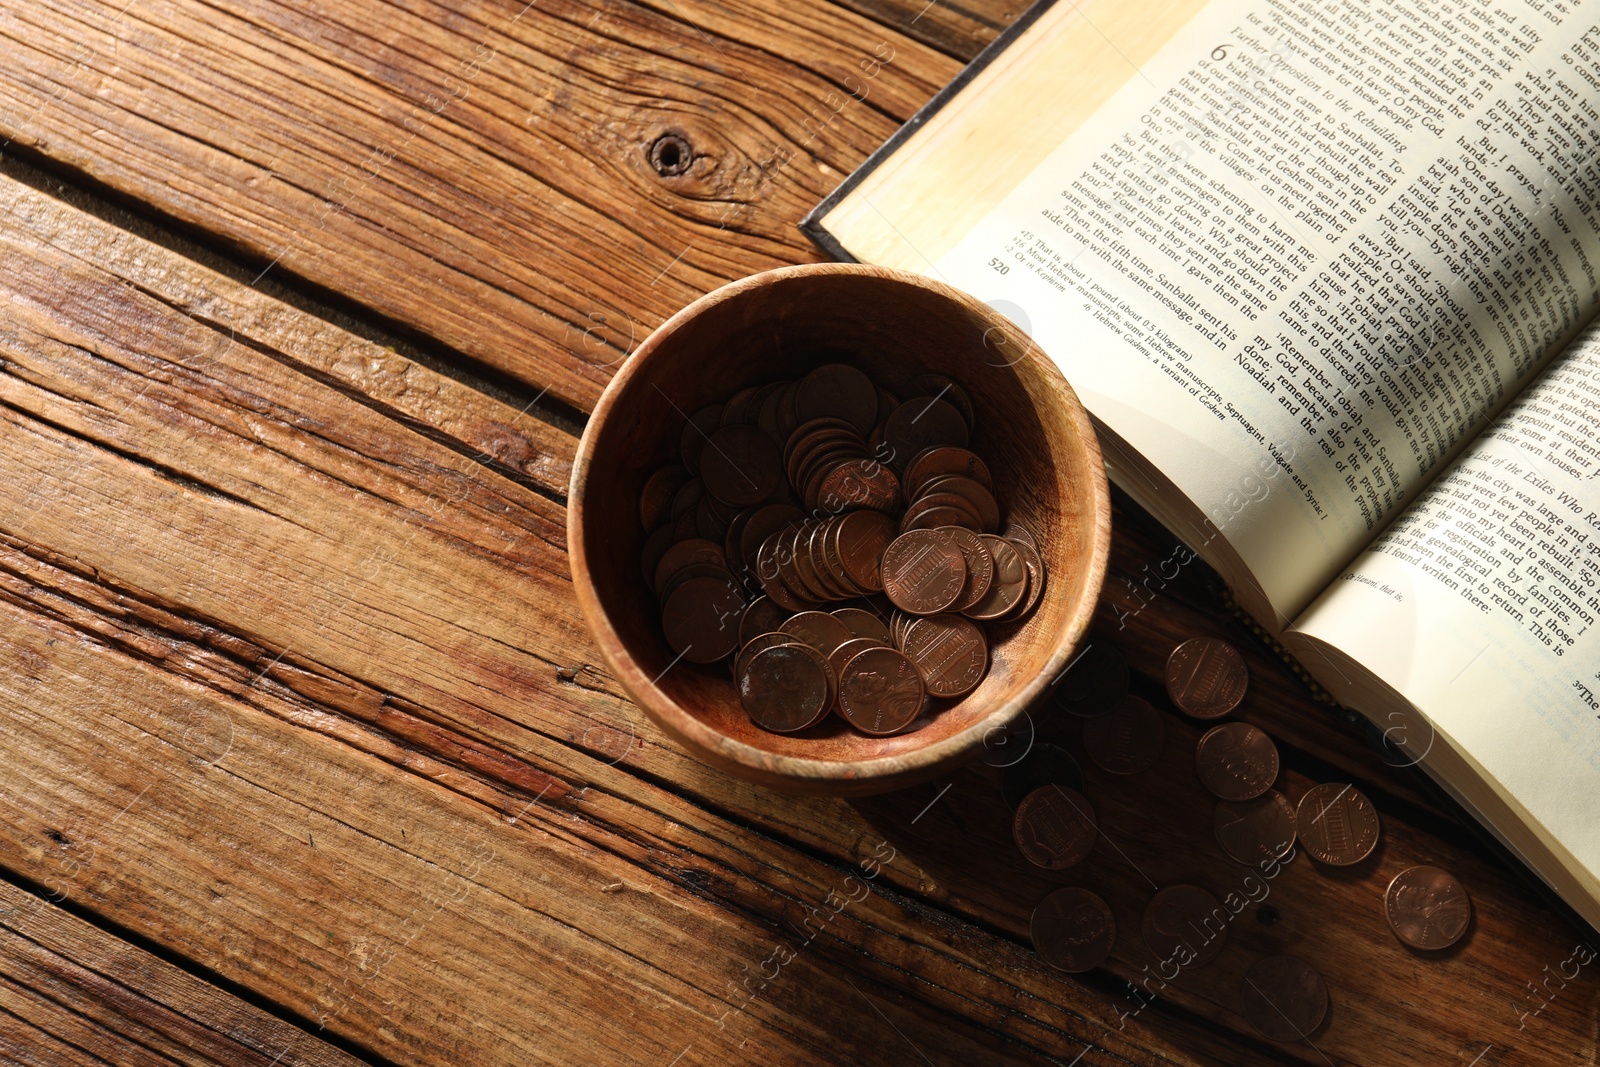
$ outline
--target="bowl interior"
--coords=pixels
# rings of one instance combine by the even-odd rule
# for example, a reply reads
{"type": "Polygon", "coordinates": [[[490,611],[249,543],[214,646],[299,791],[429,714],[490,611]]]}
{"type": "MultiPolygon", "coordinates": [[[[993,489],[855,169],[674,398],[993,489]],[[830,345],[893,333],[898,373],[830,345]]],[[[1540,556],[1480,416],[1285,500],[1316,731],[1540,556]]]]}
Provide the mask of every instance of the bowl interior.
{"type": "Polygon", "coordinates": [[[1101,458],[1059,373],[1031,343],[986,307],[949,289],[886,272],[860,273],[837,267],[827,271],[776,272],[722,289],[664,326],[635,353],[603,401],[586,433],[589,454],[574,495],[592,593],[622,650],[621,681],[668,731],[718,756],[715,762],[822,777],[874,773],[864,766],[845,771],[829,764],[886,760],[962,738],[978,744],[984,731],[1015,716],[1045,671],[1055,672],[1078,637],[1103,577],[1104,546],[1096,553],[1096,528],[1107,506],[1101,458]],[[637,512],[641,486],[654,469],[677,460],[687,416],[750,385],[802,377],[811,367],[830,361],[851,361],[894,394],[915,373],[938,372],[962,385],[976,410],[971,445],[992,471],[1004,521],[1020,521],[1035,534],[1049,578],[1036,610],[1021,623],[983,625],[991,647],[991,667],[979,687],[958,702],[940,701],[918,729],[885,739],[861,735],[835,716],[803,734],[780,735],[753,726],[742,708],[727,664],[678,664],[661,631],[658,606],[640,571],[644,532],[637,512]]]}

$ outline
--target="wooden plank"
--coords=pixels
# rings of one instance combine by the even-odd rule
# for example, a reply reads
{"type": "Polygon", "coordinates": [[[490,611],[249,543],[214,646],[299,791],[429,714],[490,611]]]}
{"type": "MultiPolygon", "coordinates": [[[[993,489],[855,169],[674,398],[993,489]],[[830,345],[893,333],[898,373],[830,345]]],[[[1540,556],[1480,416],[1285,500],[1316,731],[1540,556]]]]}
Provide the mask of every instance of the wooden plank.
{"type": "Polygon", "coordinates": [[[18,1062],[31,1062],[41,1049],[51,1048],[58,1062],[74,1062],[91,1055],[108,1064],[213,1064],[244,1067],[307,1065],[342,1067],[360,1062],[327,1043],[58,908],[43,897],[0,882],[0,1054],[16,1055],[18,1062]]]}
{"type": "MultiPolygon", "coordinates": [[[[1220,888],[1239,875],[1212,849],[1184,762],[1193,729],[1179,724],[1160,774],[1129,783],[1091,775],[1116,845],[1070,876],[1113,899],[1125,936],[1110,970],[1079,983],[1048,973],[1025,947],[1030,906],[1061,880],[1026,868],[1007,840],[1004,807],[983,773],[876,801],[791,800],[754,791],[691,764],[633,716],[593,660],[566,588],[560,506],[290,365],[320,358],[247,334],[224,346],[172,303],[122,283],[110,267],[151,259],[157,276],[177,257],[131,238],[75,233],[108,228],[9,182],[4,247],[14,312],[0,346],[0,474],[14,494],[0,546],[0,658],[19,667],[0,687],[14,735],[6,840],[20,873],[268,998],[314,1026],[330,1005],[352,1001],[328,1026],[387,1057],[445,1063],[447,1044],[491,1061],[529,1053],[505,1032],[481,1033],[469,1005],[499,1003],[532,1034],[638,1006],[632,1029],[586,1054],[726,1059],[743,1041],[798,1062],[906,1057],[903,1034],[935,1062],[1069,1062],[1085,1044],[1121,1059],[1181,1062],[1317,1062],[1311,1049],[1271,1050],[1244,1036],[1232,997],[1238,968],[1271,949],[1313,956],[1338,993],[1339,1023],[1318,1046],[1369,1063],[1384,1041],[1446,1060],[1475,1039],[1566,1060],[1586,1047],[1582,1022],[1552,1011],[1531,1036],[1517,1035],[1514,1012],[1480,1018],[1465,1012],[1488,988],[1512,1003],[1544,965],[1568,959],[1570,933],[1387,781],[1374,760],[1306,715],[1305,701],[1259,658],[1248,716],[1291,741],[1292,789],[1330,773],[1355,776],[1393,816],[1383,861],[1352,879],[1293,865],[1276,887],[1279,921],[1242,923],[1226,966],[1183,976],[1129,1023],[1125,988],[1149,963],[1134,931],[1151,880],[1199,879],[1220,888]],[[1472,949],[1421,970],[1370,913],[1353,912],[1401,862],[1442,861],[1468,878],[1481,907],[1472,949]],[[408,916],[472,882],[494,906],[428,921],[428,959],[399,951],[408,916]],[[806,917],[838,900],[881,842],[897,851],[870,888],[807,937],[806,917]],[[386,961],[375,989],[339,986],[353,951],[386,961]],[[469,994],[468,961],[499,937],[515,949],[469,994]],[[516,858],[490,878],[466,877],[478,841],[516,858]],[[857,1045],[822,1048],[816,1019],[835,1019],[857,1045]],[[1428,998],[1395,1005],[1381,991],[1421,984],[1428,998]],[[581,992],[599,971],[617,971],[616,985],[581,992]]],[[[1167,647],[1203,623],[1204,585],[1189,571],[1119,635],[1149,692],[1167,647]]],[[[1159,547],[1126,541],[1118,556],[1123,579],[1160,564],[1159,547]]],[[[1139,603],[1114,584],[1103,628],[1139,603]]],[[[1593,1011],[1593,986],[1574,984],[1572,1006],[1593,1011]]],[[[196,308],[216,279],[191,273],[196,308]]],[[[1050,721],[1055,736],[1075,745],[1071,722],[1050,721]]],[[[304,323],[281,336],[330,340],[304,323]]]]}
{"type": "Polygon", "coordinates": [[[0,12],[0,138],[207,231],[273,273],[306,279],[587,409],[615,365],[650,329],[689,299],[728,278],[815,255],[793,223],[959,68],[959,62],[839,6],[685,0],[655,6],[610,0],[504,0],[452,7],[423,0],[383,8],[260,0],[225,8],[56,0],[0,12]],[[649,147],[670,135],[688,169],[651,167],[649,147]]]}

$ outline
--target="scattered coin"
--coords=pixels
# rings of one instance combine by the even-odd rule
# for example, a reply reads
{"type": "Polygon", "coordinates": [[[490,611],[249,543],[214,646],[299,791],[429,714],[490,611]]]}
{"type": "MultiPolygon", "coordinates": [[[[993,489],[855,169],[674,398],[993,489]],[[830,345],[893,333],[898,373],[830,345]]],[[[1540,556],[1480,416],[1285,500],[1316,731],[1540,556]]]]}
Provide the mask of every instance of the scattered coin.
{"type": "Polygon", "coordinates": [[[1240,802],[1222,801],[1217,804],[1214,816],[1214,834],[1223,851],[1237,862],[1252,866],[1268,861],[1280,859],[1290,851],[1296,838],[1296,811],[1283,794],[1272,791],[1261,797],[1240,802]]]}
{"type": "Polygon", "coordinates": [[[1081,768],[1075,758],[1062,746],[1045,742],[1034,745],[1025,756],[1003,770],[1001,782],[1002,793],[1011,809],[1015,809],[1026,795],[1036,789],[1049,784],[1060,784],[1081,792],[1083,787],[1083,776],[1081,768]]]}
{"type": "Polygon", "coordinates": [[[1072,714],[1087,718],[1111,713],[1128,693],[1130,680],[1128,665],[1121,653],[1109,642],[1102,639],[1093,639],[1072,660],[1057,686],[1058,701],[1072,714]]]}
{"type": "Polygon", "coordinates": [[[1430,866],[1414,866],[1403,871],[1392,880],[1385,895],[1385,913],[1392,930],[1403,943],[1419,949],[1436,950],[1447,948],[1459,941],[1468,928],[1472,913],[1471,902],[1463,886],[1454,876],[1439,868],[1430,866]]]}
{"type": "Polygon", "coordinates": [[[1166,729],[1161,713],[1143,699],[1135,696],[1127,696],[1111,714],[1087,720],[1083,725],[1082,740],[1089,759],[1104,771],[1116,774],[1134,774],[1146,769],[1156,762],[1164,745],[1166,729]]]}
{"type": "Polygon", "coordinates": [[[773,645],[758,652],[749,659],[738,679],[742,704],[753,722],[765,729],[781,733],[795,732],[812,726],[827,714],[833,700],[833,683],[829,666],[819,653],[802,643],[773,645]]]}
{"type": "Polygon", "coordinates": [[[1051,784],[1037,789],[1028,794],[1018,806],[1013,818],[1013,834],[1018,847],[1031,863],[1049,869],[1064,869],[1078,864],[1090,854],[1098,834],[1094,808],[1080,792],[1065,786],[1051,784]]]}
{"type": "Polygon", "coordinates": [[[1228,723],[1211,728],[1199,740],[1196,750],[1196,772],[1202,784],[1221,800],[1239,802],[1254,799],[1270,789],[1279,774],[1279,757],[1275,744],[1264,731],[1245,723],[1228,723]]]}
{"type": "Polygon", "coordinates": [[[1296,818],[1298,837],[1313,859],[1332,866],[1348,866],[1358,863],[1371,854],[1380,836],[1379,816],[1368,799],[1350,784],[1325,783],[1313,787],[1299,801],[1296,818]]]}
{"type": "Polygon", "coordinates": [[[891,543],[884,552],[881,569],[885,593],[895,606],[912,614],[929,615],[944,611],[959,599],[966,577],[965,563],[961,551],[949,537],[934,530],[917,530],[902,534],[891,543]]]}
{"type": "Polygon", "coordinates": [[[856,729],[873,736],[885,736],[900,732],[914,721],[925,705],[925,687],[917,670],[906,656],[891,647],[877,647],[863,650],[849,659],[839,677],[838,704],[841,714],[856,729]]]}
{"type": "Polygon", "coordinates": [[[1174,704],[1185,713],[1200,719],[1219,718],[1233,710],[1243,698],[1248,684],[1248,671],[1242,656],[1233,646],[1217,638],[1201,637],[1188,640],[1176,647],[1168,658],[1165,674],[1166,689],[1174,704]]]}
{"type": "Polygon", "coordinates": [[[1048,965],[1067,973],[1083,973],[1099,967],[1109,956],[1115,942],[1115,922],[1111,910],[1102,898],[1089,890],[1077,887],[1066,887],[1053,892],[1036,906],[1030,920],[1030,934],[1036,952],[1048,965]]]}
{"type": "Polygon", "coordinates": [[[1274,956],[1258,961],[1249,968],[1243,979],[1240,996],[1241,1012],[1262,1036],[1277,1042],[1290,1043],[1308,1038],[1322,1023],[1328,1009],[1328,992],[1322,976],[1302,960],[1289,956],[1274,956]]]}
{"type": "Polygon", "coordinates": [[[1146,907],[1142,918],[1141,933],[1146,947],[1159,961],[1183,968],[1202,966],[1214,959],[1225,946],[1231,914],[1209,891],[1194,885],[1180,884],[1159,890],[1146,907]]]}

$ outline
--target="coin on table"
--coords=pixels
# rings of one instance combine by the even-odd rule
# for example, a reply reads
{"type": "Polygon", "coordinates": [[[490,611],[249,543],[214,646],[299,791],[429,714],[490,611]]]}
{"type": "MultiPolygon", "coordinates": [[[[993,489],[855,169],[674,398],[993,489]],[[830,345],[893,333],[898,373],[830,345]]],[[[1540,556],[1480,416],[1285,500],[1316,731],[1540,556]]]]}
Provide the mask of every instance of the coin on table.
{"type": "Polygon", "coordinates": [[[1045,742],[1036,744],[1017,762],[1004,768],[1001,780],[1002,794],[1011,808],[1015,809],[1026,795],[1036,789],[1049,784],[1059,784],[1081,791],[1083,787],[1083,774],[1078,762],[1067,750],[1058,745],[1045,742]]]}
{"type": "Polygon", "coordinates": [[[1296,818],[1298,837],[1312,858],[1327,865],[1346,866],[1358,863],[1371,854],[1379,839],[1380,825],[1378,814],[1366,797],[1350,784],[1326,783],[1312,787],[1299,801],[1296,818]]]}
{"type": "Polygon", "coordinates": [[[1199,740],[1196,750],[1196,771],[1202,785],[1222,800],[1237,802],[1254,799],[1269,790],[1278,776],[1279,756],[1275,744],[1264,731],[1245,723],[1227,723],[1211,728],[1199,740]]]}
{"type": "Polygon", "coordinates": [[[991,534],[979,534],[994,563],[994,574],[988,591],[978,602],[963,612],[970,617],[984,621],[997,619],[1010,613],[1026,599],[1028,584],[1028,571],[1021,554],[1013,543],[991,534]]]}
{"type": "Polygon", "coordinates": [[[1252,965],[1244,976],[1240,994],[1241,1012],[1261,1035],[1273,1041],[1291,1043],[1307,1038],[1321,1025],[1328,1009],[1328,992],[1322,976],[1302,960],[1289,956],[1275,956],[1263,959],[1252,965]]]}
{"type": "Polygon", "coordinates": [[[1109,956],[1115,942],[1115,922],[1111,910],[1102,898],[1089,890],[1077,887],[1065,887],[1050,894],[1035,907],[1030,923],[1030,934],[1036,952],[1048,965],[1067,973],[1083,973],[1100,966],[1109,956]]]}
{"type": "Polygon", "coordinates": [[[959,615],[947,614],[913,618],[902,634],[901,649],[916,667],[923,679],[930,696],[945,698],[961,696],[975,688],[983,680],[988,664],[988,646],[981,629],[970,620],[959,615]]]}
{"type": "Polygon", "coordinates": [[[1130,696],[1124,698],[1111,714],[1091,719],[1083,724],[1082,740],[1089,759],[1106,772],[1126,775],[1140,772],[1154,764],[1160,755],[1165,739],[1165,723],[1160,712],[1142,698],[1130,696]]]}
{"type": "Polygon", "coordinates": [[[890,636],[885,620],[873,612],[857,608],[840,608],[832,611],[832,615],[847,626],[855,638],[870,638],[885,644],[889,644],[890,636]]]}
{"type": "Polygon", "coordinates": [[[1126,660],[1113,644],[1103,639],[1094,639],[1074,657],[1057,685],[1058,701],[1072,714],[1087,718],[1111,713],[1128,694],[1130,681],[1129,669],[1126,660]]]}
{"type": "Polygon", "coordinates": [[[1218,718],[1231,712],[1243,699],[1248,683],[1248,670],[1242,655],[1230,644],[1218,638],[1200,637],[1183,642],[1172,651],[1166,664],[1165,679],[1167,692],[1175,705],[1186,714],[1203,719],[1218,718]]]}
{"type": "Polygon", "coordinates": [[[1197,886],[1181,884],[1159,890],[1147,906],[1142,917],[1141,930],[1144,943],[1159,961],[1174,963],[1180,967],[1202,966],[1215,958],[1225,946],[1231,914],[1209,891],[1197,886]]]}
{"type": "Polygon", "coordinates": [[[1078,864],[1090,854],[1098,834],[1095,812],[1089,801],[1079,791],[1057,784],[1051,784],[1032,790],[1018,806],[1013,816],[1013,834],[1018,847],[1029,862],[1048,869],[1064,869],[1078,864]]]}
{"type": "Polygon", "coordinates": [[[931,615],[945,610],[959,599],[966,577],[964,557],[954,542],[946,535],[933,530],[917,530],[899,535],[885,550],[881,564],[884,591],[894,605],[912,614],[931,615]]]}
{"type": "Polygon", "coordinates": [[[994,564],[987,548],[978,534],[963,527],[955,526],[936,527],[936,532],[944,533],[952,539],[962,553],[967,570],[967,577],[959,598],[951,607],[952,611],[960,612],[978,603],[988,591],[993,577],[994,564]]]}
{"type": "Polygon", "coordinates": [[[1402,942],[1418,949],[1435,950],[1447,948],[1456,943],[1466,932],[1472,913],[1471,902],[1463,886],[1454,876],[1439,868],[1430,866],[1414,866],[1398,874],[1389,885],[1385,898],[1385,912],[1391,929],[1402,942]]]}
{"type": "Polygon", "coordinates": [[[797,643],[775,645],[759,651],[748,660],[738,680],[741,702],[753,723],[765,729],[781,733],[795,732],[813,725],[826,715],[832,703],[833,687],[831,670],[816,649],[797,643]]]}
{"type": "Polygon", "coordinates": [[[815,648],[826,657],[841,644],[854,636],[846,624],[827,612],[813,610],[797,613],[786,620],[778,629],[815,648]]]}
{"type": "Polygon", "coordinates": [[[1275,791],[1271,791],[1263,796],[1242,802],[1222,801],[1217,804],[1214,816],[1214,834],[1223,851],[1237,862],[1253,866],[1282,858],[1293,846],[1296,836],[1296,812],[1285,796],[1275,791]]]}
{"type": "Polygon", "coordinates": [[[840,676],[838,686],[838,706],[843,717],[858,730],[873,736],[886,736],[902,731],[917,718],[926,703],[925,688],[917,669],[900,651],[886,647],[864,649],[849,659],[840,676]]]}
{"type": "Polygon", "coordinates": [[[730,579],[693,578],[677,587],[663,607],[663,630],[672,649],[691,663],[714,663],[732,653],[738,646],[739,624],[745,602],[738,588],[730,579]]]}

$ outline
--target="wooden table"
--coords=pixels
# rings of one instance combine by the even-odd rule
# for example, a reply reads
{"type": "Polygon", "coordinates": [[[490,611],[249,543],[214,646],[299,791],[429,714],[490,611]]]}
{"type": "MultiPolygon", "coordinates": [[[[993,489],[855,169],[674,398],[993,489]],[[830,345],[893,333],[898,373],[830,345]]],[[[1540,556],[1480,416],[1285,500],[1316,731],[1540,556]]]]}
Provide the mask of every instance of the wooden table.
{"type": "MultiPolygon", "coordinates": [[[[1224,893],[1247,872],[1221,858],[1190,763],[1197,727],[1173,715],[1163,762],[1131,780],[1086,770],[1107,840],[1084,867],[1057,876],[1025,865],[1010,842],[994,753],[946,781],[870,800],[790,799],[730,780],[693,762],[638,715],[602,667],[571,596],[562,507],[577,433],[612,370],[659,321],[700,293],[753,270],[817,258],[794,223],[1019,11],[1000,0],[395,0],[43,0],[0,9],[0,286],[0,868],[0,1054],[16,1063],[435,1064],[1559,1064],[1595,1061],[1600,988],[1582,932],[1554,914],[1411,777],[1390,768],[1222,611],[1214,582],[1193,564],[1172,575],[1169,538],[1123,500],[1097,637],[1123,648],[1150,697],[1169,648],[1195,633],[1226,634],[1247,650],[1254,682],[1240,715],[1278,738],[1291,798],[1316,781],[1353,780],[1381,809],[1386,837],[1373,860],[1336,872],[1299,857],[1232,926],[1224,955],[1163,985],[1136,931],[1155,886],[1193,880],[1224,893]],[[1256,1037],[1237,1011],[1240,977],[1254,960],[1282,951],[1306,958],[1328,978],[1333,1009],[1312,1041],[1280,1046],[1256,1037]],[[1381,891],[1400,868],[1422,861],[1451,868],[1473,893],[1476,925],[1458,949],[1429,956],[1402,948],[1381,918],[1381,891]],[[1027,941],[1033,904],[1058,884],[1087,884],[1111,900],[1122,934],[1107,968],[1075,979],[1042,966],[1027,941]]],[[[1076,747],[1077,720],[1039,709],[1036,736],[1076,747]]]]}

